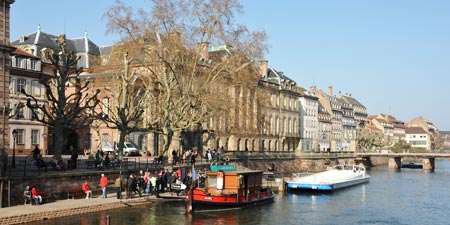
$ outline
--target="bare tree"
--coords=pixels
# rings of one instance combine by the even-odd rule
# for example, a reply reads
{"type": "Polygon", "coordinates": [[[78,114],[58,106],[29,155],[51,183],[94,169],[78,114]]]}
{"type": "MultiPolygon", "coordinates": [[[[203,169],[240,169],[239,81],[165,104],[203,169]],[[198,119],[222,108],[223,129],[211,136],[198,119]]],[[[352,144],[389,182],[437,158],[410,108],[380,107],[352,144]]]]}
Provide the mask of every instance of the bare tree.
{"type": "Polygon", "coordinates": [[[119,150],[119,154],[122,155],[124,146],[125,137],[131,133],[136,132],[147,132],[153,130],[152,122],[147,119],[146,112],[151,102],[150,96],[151,89],[147,87],[148,82],[144,82],[140,73],[139,68],[134,68],[131,66],[134,60],[129,57],[128,53],[124,50],[125,46],[118,46],[118,50],[114,51],[110,64],[103,68],[111,74],[105,76],[108,81],[103,94],[111,97],[108,102],[101,102],[99,106],[102,108],[95,111],[96,118],[105,123],[108,128],[119,130],[119,140],[118,144],[119,150]],[[123,61],[123,68],[119,67],[112,67],[118,58],[117,55],[122,52],[125,52],[123,58],[118,61],[123,61]]]}
{"type": "Polygon", "coordinates": [[[22,90],[22,93],[26,95],[27,99],[27,107],[30,108],[33,115],[36,120],[54,128],[55,142],[55,150],[54,154],[56,158],[60,158],[64,147],[67,129],[74,129],[89,122],[90,114],[98,103],[97,97],[99,90],[92,93],[88,91],[90,82],[80,83],[79,78],[82,68],[75,68],[80,57],[75,57],[75,54],[66,49],[66,43],[65,34],[59,36],[58,41],[60,49],[54,49],[56,53],[48,56],[53,68],[50,79],[42,77],[39,80],[40,84],[44,86],[47,102],[47,104],[39,104],[40,101],[30,94],[22,90]]]}
{"type": "Polygon", "coordinates": [[[246,89],[255,90],[259,77],[255,70],[256,59],[260,58],[266,50],[266,36],[264,32],[250,32],[245,26],[233,24],[235,14],[242,12],[242,7],[237,0],[156,0],[151,3],[152,7],[150,13],[142,9],[135,10],[122,4],[120,1],[106,12],[105,16],[108,20],[108,32],[121,34],[125,43],[133,43],[135,53],[141,54],[139,61],[142,67],[146,69],[148,86],[152,86],[151,98],[150,103],[155,106],[148,117],[164,137],[164,154],[169,150],[174,133],[200,126],[209,119],[213,117],[221,118],[232,114],[245,112],[249,115],[257,111],[244,106],[237,104],[236,90],[246,89]],[[222,47],[214,49],[213,54],[209,54],[209,45],[222,45],[222,47]]]}
{"type": "MultiPolygon", "coordinates": [[[[211,117],[218,117],[231,116],[227,113],[239,113],[243,109],[232,109],[236,87],[254,89],[259,79],[258,73],[255,73],[255,59],[260,58],[266,50],[266,36],[264,32],[250,32],[245,26],[233,24],[234,15],[242,11],[242,7],[237,0],[218,1],[214,0],[163,0],[161,1],[152,1],[152,7],[149,12],[142,9],[135,10],[122,4],[120,1],[106,12],[105,16],[108,20],[108,32],[122,34],[124,42],[135,43],[131,46],[140,46],[135,50],[142,54],[139,60],[142,67],[146,68],[148,87],[152,86],[151,103],[154,107],[149,117],[164,137],[164,154],[169,150],[174,133],[200,126],[211,117]],[[209,44],[221,44],[222,48],[218,49],[213,55],[208,55],[209,44]]],[[[253,113],[256,110],[247,110],[253,113]]]]}

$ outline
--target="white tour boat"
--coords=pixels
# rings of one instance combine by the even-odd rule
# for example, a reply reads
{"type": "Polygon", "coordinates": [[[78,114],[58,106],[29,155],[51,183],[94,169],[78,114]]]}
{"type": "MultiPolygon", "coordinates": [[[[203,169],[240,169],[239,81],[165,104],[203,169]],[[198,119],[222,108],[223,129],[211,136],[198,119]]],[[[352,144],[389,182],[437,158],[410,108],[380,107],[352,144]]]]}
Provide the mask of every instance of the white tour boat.
{"type": "Polygon", "coordinates": [[[286,190],[293,189],[297,189],[325,191],[330,191],[355,185],[363,183],[368,182],[370,177],[366,172],[365,166],[355,165],[336,165],[331,169],[326,171],[313,174],[302,174],[294,173],[286,183],[286,190]]]}

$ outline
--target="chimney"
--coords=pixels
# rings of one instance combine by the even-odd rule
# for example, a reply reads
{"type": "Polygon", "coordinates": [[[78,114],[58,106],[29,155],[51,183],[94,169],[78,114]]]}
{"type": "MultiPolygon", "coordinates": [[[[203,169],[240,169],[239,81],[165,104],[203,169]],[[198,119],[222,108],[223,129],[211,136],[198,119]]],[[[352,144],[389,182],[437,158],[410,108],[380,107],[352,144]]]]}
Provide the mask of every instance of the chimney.
{"type": "Polygon", "coordinates": [[[310,88],[310,92],[314,94],[316,93],[316,86],[311,86],[310,88]]]}
{"type": "Polygon", "coordinates": [[[342,94],[340,90],[338,93],[339,98],[340,97],[342,97],[342,94]]]}
{"type": "Polygon", "coordinates": [[[267,76],[268,68],[268,61],[266,60],[262,60],[260,61],[259,62],[259,72],[262,77],[266,77],[267,76]]]}
{"type": "Polygon", "coordinates": [[[330,86],[328,88],[328,95],[331,96],[332,96],[333,92],[333,88],[334,87],[330,86]]]}
{"type": "Polygon", "coordinates": [[[198,44],[199,51],[201,58],[205,59],[203,60],[208,60],[209,58],[209,43],[207,42],[202,42],[198,44]]]}

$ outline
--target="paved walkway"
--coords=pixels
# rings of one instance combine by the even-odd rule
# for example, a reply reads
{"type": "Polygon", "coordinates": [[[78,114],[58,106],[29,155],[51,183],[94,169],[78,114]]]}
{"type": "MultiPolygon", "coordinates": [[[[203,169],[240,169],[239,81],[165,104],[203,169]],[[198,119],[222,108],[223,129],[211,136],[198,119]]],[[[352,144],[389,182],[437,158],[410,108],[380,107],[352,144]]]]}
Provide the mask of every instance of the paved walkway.
{"type": "Polygon", "coordinates": [[[99,205],[111,203],[117,203],[122,201],[124,203],[141,200],[152,200],[156,201],[162,199],[157,199],[156,196],[149,196],[137,197],[130,199],[124,199],[120,200],[116,198],[116,194],[110,195],[104,199],[99,196],[89,199],[82,198],[78,199],[71,199],[57,200],[52,202],[46,203],[39,205],[29,205],[31,204],[23,205],[24,204],[10,207],[0,208],[0,217],[7,217],[41,212],[65,209],[75,208],[87,206],[99,205]]]}
{"type": "Polygon", "coordinates": [[[34,221],[81,214],[92,212],[95,212],[139,204],[145,204],[151,202],[169,201],[166,199],[156,198],[156,196],[145,195],[141,197],[135,197],[131,199],[124,199],[120,200],[116,198],[116,194],[111,194],[106,198],[104,199],[99,196],[95,196],[91,199],[87,199],[83,198],[79,199],[70,199],[60,200],[40,205],[20,205],[4,208],[0,208],[0,224],[19,224],[34,221]]]}

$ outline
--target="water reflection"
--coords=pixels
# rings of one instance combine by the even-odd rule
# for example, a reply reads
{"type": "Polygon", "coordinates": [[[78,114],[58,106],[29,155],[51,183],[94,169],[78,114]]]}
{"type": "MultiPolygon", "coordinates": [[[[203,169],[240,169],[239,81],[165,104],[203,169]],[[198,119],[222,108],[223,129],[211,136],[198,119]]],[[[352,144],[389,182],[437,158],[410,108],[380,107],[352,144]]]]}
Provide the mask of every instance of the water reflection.
{"type": "Polygon", "coordinates": [[[61,224],[68,225],[77,224],[102,225],[106,223],[106,215],[111,215],[111,225],[120,225],[124,224],[139,225],[149,224],[164,225],[197,224],[201,225],[206,224],[230,225],[241,224],[251,225],[256,224],[294,224],[448,224],[450,207],[450,195],[448,195],[448,182],[450,175],[450,162],[447,160],[437,161],[436,173],[424,173],[418,170],[391,171],[386,167],[377,167],[370,170],[371,177],[369,183],[363,184],[329,193],[305,193],[301,192],[284,194],[280,192],[272,203],[244,209],[219,212],[195,213],[191,215],[186,214],[184,202],[166,202],[155,205],[148,205],[70,217],[56,220],[34,222],[29,224],[38,225],[42,224],[51,225],[57,225],[61,224]]]}

